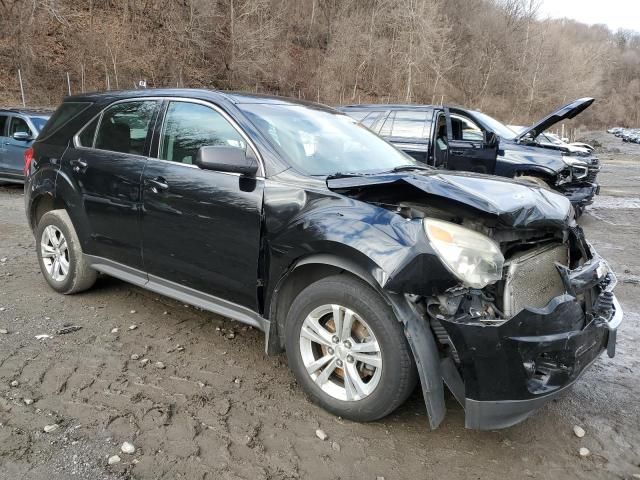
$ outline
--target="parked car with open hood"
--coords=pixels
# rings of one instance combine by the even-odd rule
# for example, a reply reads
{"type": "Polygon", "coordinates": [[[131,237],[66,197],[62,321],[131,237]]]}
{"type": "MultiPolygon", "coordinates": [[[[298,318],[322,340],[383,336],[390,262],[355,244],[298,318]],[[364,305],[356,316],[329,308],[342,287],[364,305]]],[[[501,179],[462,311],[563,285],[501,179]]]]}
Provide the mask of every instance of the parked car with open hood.
{"type": "Polygon", "coordinates": [[[13,109],[0,109],[0,182],[22,183],[24,178],[24,153],[32,144],[46,123],[51,112],[39,110],[13,109]]]}
{"type": "Polygon", "coordinates": [[[296,379],[312,400],[336,415],[361,422],[382,418],[403,403],[420,381],[431,427],[436,428],[445,416],[444,383],[466,410],[466,425],[471,428],[501,428],[517,423],[572,384],[605,349],[612,356],[622,311],[612,291],[617,280],[605,260],[595,252],[576,223],[568,199],[546,188],[477,173],[440,171],[420,164],[347,116],[320,105],[275,97],[196,90],[168,89],[81,95],[66,99],[26,156],[25,206],[43,276],[53,289],[66,295],[91,288],[99,271],[263,330],[267,354],[285,351],[296,379]]]}
{"type": "Polygon", "coordinates": [[[481,112],[450,106],[410,105],[386,105],[382,104],[341,106],[339,110],[351,116],[422,163],[445,169],[478,172],[523,180],[546,186],[567,196],[579,214],[587,204],[591,204],[598,189],[595,179],[597,163],[591,172],[588,165],[560,149],[548,148],[537,142],[537,136],[559,121],[574,117],[588,107],[595,99],[583,98],[564,106],[545,118],[520,132],[515,132],[495,119],[481,112]]]}

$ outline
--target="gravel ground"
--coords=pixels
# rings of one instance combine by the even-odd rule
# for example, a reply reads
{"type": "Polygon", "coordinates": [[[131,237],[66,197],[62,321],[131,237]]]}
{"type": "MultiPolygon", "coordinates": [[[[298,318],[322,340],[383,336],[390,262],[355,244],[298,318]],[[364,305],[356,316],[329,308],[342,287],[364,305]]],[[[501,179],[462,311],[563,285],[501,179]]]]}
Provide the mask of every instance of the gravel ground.
{"type": "Polygon", "coordinates": [[[430,432],[419,392],[394,414],[376,423],[360,424],[338,419],[309,403],[287,369],[285,357],[265,357],[262,334],[235,322],[189,307],[104,276],[91,291],[75,296],[61,296],[50,290],[39,272],[32,235],[24,220],[22,187],[0,186],[0,328],[9,332],[0,334],[0,479],[225,479],[354,478],[358,479],[497,478],[640,478],[640,350],[636,347],[640,338],[640,261],[636,250],[640,232],[640,145],[629,145],[600,132],[586,137],[604,144],[600,154],[604,164],[601,195],[581,221],[595,246],[620,275],[617,293],[627,315],[618,336],[618,354],[613,360],[603,356],[567,394],[518,426],[495,432],[465,431],[461,407],[449,396],[447,419],[437,431],[430,432]],[[68,323],[83,327],[67,335],[56,332],[68,323]],[[125,440],[135,445],[135,453],[120,452],[125,440]],[[575,424],[587,431],[582,439],[573,434],[575,424]],[[329,437],[322,441],[315,434],[321,428],[329,437]],[[589,448],[590,455],[581,458],[579,448],[589,448]],[[110,465],[108,459],[117,454],[121,461],[110,465]],[[46,434],[44,427],[56,424],[58,428],[46,434]],[[43,333],[52,338],[35,339],[43,333]]]}

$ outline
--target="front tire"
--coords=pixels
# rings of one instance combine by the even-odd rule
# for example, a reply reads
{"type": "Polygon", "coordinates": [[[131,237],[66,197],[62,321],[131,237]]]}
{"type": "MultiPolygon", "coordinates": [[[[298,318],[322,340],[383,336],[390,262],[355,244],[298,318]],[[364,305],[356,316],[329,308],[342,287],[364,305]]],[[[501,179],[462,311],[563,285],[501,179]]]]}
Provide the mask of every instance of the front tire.
{"type": "Polygon", "coordinates": [[[59,293],[72,294],[80,292],[90,288],[95,282],[98,273],[90,267],[84,257],[79,240],[66,210],[53,210],[44,214],[40,220],[36,229],[36,241],[39,264],[44,277],[50,286],[59,293]]]}
{"type": "Polygon", "coordinates": [[[414,389],[417,381],[416,366],[402,327],[390,307],[375,290],[362,281],[346,275],[338,275],[319,280],[306,288],[293,301],[287,317],[286,330],[286,347],[289,364],[298,382],[313,401],[331,413],[355,421],[373,421],[388,415],[404,402],[414,389]]]}
{"type": "Polygon", "coordinates": [[[524,176],[519,176],[515,177],[515,179],[521,181],[536,185],[546,189],[551,190],[551,188],[549,184],[543,179],[539,177],[534,176],[522,175],[524,176]]]}

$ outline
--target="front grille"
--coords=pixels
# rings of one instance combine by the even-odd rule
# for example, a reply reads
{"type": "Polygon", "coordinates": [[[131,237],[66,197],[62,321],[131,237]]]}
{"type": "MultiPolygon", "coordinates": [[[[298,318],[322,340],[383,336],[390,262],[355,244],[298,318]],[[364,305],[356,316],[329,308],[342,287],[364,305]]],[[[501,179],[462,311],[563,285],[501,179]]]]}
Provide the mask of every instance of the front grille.
{"type": "Polygon", "coordinates": [[[564,285],[556,267],[555,262],[568,266],[568,247],[564,244],[556,244],[525,252],[510,258],[505,265],[507,269],[503,299],[503,307],[506,317],[512,317],[526,307],[540,308],[545,306],[553,298],[565,292],[564,285]]]}
{"type": "Polygon", "coordinates": [[[586,181],[592,183],[594,183],[596,179],[599,172],[599,169],[595,168],[589,168],[588,174],[586,178],[586,181]]]}

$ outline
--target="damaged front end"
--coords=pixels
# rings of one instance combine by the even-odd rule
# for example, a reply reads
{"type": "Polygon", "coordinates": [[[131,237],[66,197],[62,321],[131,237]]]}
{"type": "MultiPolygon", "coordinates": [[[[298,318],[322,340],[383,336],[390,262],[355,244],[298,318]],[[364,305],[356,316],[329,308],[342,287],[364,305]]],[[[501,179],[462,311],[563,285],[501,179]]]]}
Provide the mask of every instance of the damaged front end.
{"type": "Polygon", "coordinates": [[[345,195],[394,212],[402,218],[386,235],[403,239],[402,248],[395,249],[379,265],[390,265],[380,284],[403,327],[417,364],[431,428],[436,428],[445,416],[443,381],[466,410],[466,427],[480,429],[504,428],[521,421],[572,383],[606,349],[611,357],[615,352],[616,331],[622,319],[622,311],[612,292],[616,282],[615,274],[585,239],[582,229],[576,223],[569,200],[546,189],[493,178],[448,172],[418,174],[392,175],[331,180],[329,186],[345,195]]]}
{"type": "Polygon", "coordinates": [[[564,242],[551,241],[505,255],[502,279],[480,290],[458,286],[424,300],[425,316],[438,340],[442,357],[451,359],[456,368],[443,368],[444,380],[465,409],[465,423],[468,428],[483,429],[504,428],[520,422],[575,381],[586,368],[606,349],[611,357],[615,354],[616,331],[622,319],[622,311],[612,292],[617,280],[608,265],[585,240],[581,228],[573,226],[564,242]]]}

